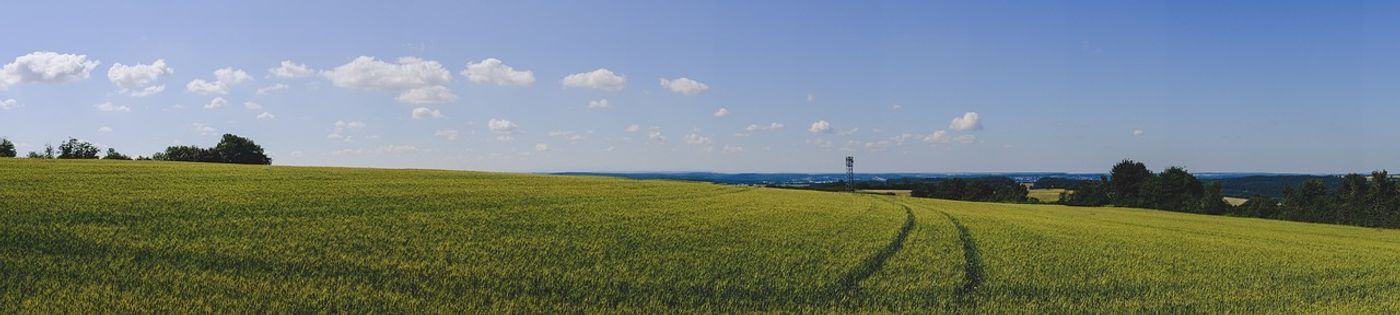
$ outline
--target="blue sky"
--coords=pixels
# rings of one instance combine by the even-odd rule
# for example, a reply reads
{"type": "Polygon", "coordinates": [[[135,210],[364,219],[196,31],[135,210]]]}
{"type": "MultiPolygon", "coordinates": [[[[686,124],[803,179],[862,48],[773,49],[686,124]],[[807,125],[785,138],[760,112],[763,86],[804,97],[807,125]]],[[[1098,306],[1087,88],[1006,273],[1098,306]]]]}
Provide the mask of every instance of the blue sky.
{"type": "Polygon", "coordinates": [[[7,3],[0,51],[0,133],[28,152],[73,136],[134,155],[148,155],[172,144],[212,146],[222,132],[248,136],[267,148],[276,164],[431,168],[510,171],[617,171],[700,170],[729,172],[842,171],[844,155],[855,155],[861,171],[1103,171],[1121,158],[1139,159],[1158,169],[1175,164],[1197,171],[1344,172],[1400,167],[1400,6],[1392,2],[1295,2],[1221,3],[1217,1],[851,2],[566,1],[341,3],[308,1],[166,2],[42,2],[7,3]]]}

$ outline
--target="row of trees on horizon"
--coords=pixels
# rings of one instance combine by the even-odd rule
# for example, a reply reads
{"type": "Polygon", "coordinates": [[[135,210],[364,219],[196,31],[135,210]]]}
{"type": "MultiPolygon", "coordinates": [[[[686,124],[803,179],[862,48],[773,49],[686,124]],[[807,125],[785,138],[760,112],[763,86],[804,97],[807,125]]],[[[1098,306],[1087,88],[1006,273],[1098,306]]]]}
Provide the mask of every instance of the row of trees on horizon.
{"type": "Polygon", "coordinates": [[[1400,227],[1400,186],[1385,170],[1372,172],[1369,177],[1358,174],[1344,175],[1336,189],[1329,189],[1321,180],[1313,179],[1307,181],[1297,188],[1290,186],[1284,187],[1282,200],[1256,193],[1238,207],[1224,202],[1219,181],[1205,184],[1181,167],[1170,167],[1160,173],[1153,173],[1142,163],[1126,159],[1113,167],[1108,177],[1102,177],[1096,181],[1084,181],[1061,195],[1060,204],[1076,206],[1104,206],[1109,205],[1217,215],[1225,215],[1376,227],[1400,227]]]}
{"type": "MultiPolygon", "coordinates": [[[[249,139],[231,134],[224,134],[219,143],[210,148],[202,148],[194,146],[171,146],[160,152],[154,153],[150,157],[138,156],[134,160],[150,160],[250,164],[271,164],[271,158],[265,154],[263,148],[249,139]]],[[[46,145],[43,151],[30,151],[25,158],[44,159],[99,159],[100,148],[90,143],[73,138],[69,138],[57,147],[46,145]]],[[[6,138],[0,138],[0,157],[18,157],[14,144],[6,138]]],[[[133,158],[120,153],[114,148],[108,148],[101,159],[116,160],[133,160],[133,158]]]]}

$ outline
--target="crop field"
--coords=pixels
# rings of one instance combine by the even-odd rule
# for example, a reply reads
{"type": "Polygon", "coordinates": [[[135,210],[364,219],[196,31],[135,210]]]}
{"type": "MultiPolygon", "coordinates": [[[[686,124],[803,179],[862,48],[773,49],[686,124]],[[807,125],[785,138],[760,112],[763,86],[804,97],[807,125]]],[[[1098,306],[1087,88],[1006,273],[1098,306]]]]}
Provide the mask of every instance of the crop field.
{"type": "Polygon", "coordinates": [[[250,166],[140,161],[79,161],[0,159],[0,313],[193,312],[698,312],[1101,313],[1105,312],[1400,313],[1400,231],[1126,209],[975,203],[890,196],[755,188],[676,182],[449,171],[250,166]]]}
{"type": "Polygon", "coordinates": [[[1061,192],[1062,193],[1068,190],[1062,189],[1054,188],[1056,189],[1032,189],[1028,190],[1027,197],[1036,199],[1043,203],[1054,203],[1059,201],[1061,192]]]}

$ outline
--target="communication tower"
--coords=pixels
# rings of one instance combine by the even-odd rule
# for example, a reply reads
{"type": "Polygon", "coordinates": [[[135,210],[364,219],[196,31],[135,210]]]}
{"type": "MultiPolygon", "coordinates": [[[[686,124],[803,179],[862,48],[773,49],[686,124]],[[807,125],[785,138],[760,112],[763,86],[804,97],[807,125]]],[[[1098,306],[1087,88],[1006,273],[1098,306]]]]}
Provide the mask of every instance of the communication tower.
{"type": "Polygon", "coordinates": [[[847,156],[845,160],[847,172],[846,177],[846,182],[848,191],[855,191],[854,180],[855,180],[854,173],[854,160],[853,156],[847,156]]]}

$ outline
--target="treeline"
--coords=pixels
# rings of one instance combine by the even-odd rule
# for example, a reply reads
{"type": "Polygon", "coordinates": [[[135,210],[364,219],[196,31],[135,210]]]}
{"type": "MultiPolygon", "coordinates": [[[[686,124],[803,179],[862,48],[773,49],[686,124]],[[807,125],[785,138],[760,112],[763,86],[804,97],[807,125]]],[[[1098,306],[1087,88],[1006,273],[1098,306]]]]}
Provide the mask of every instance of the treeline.
{"type": "MultiPolygon", "coordinates": [[[[141,160],[181,161],[247,164],[271,164],[271,158],[266,155],[261,147],[249,139],[230,134],[225,134],[217,145],[211,148],[201,148],[193,146],[171,146],[161,152],[155,153],[149,157],[139,156],[135,160],[141,160]]],[[[42,151],[32,151],[27,154],[26,158],[45,159],[98,159],[101,150],[93,144],[70,137],[56,148],[51,145],[46,145],[42,151]]],[[[0,138],[0,157],[16,157],[16,151],[13,143],[7,139],[0,138]]],[[[123,155],[113,148],[108,148],[101,159],[120,160],[132,160],[130,156],[123,155]]]]}
{"type": "Polygon", "coordinates": [[[1282,200],[1263,195],[1255,195],[1239,206],[1232,206],[1223,201],[1220,182],[1205,184],[1180,167],[1171,167],[1160,173],[1152,173],[1143,163],[1125,160],[1113,167],[1109,176],[1096,181],[1083,182],[1061,196],[1061,204],[1080,206],[1099,206],[1110,205],[1218,215],[1226,215],[1377,227],[1400,227],[1400,191],[1395,180],[1384,171],[1373,172],[1370,177],[1352,173],[1341,178],[1339,188],[1331,189],[1320,179],[1310,179],[1296,189],[1291,186],[1284,187],[1282,200]]]}
{"type": "Polygon", "coordinates": [[[911,191],[911,196],[918,197],[973,201],[1004,202],[1027,202],[1028,189],[1014,180],[1006,177],[984,177],[966,179],[956,178],[946,179],[915,185],[911,191]]]}

